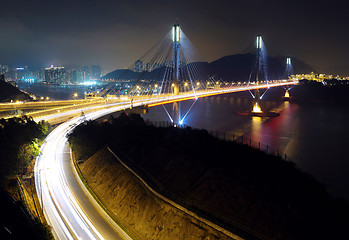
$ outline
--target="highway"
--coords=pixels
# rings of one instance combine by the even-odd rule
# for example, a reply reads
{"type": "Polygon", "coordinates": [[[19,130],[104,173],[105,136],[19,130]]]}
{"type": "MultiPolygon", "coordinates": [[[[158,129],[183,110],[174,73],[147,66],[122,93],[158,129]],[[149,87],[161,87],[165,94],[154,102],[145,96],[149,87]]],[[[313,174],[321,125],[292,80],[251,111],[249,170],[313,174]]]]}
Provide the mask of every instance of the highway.
{"type": "MultiPolygon", "coordinates": [[[[94,200],[90,195],[76,175],[75,170],[70,159],[70,151],[67,142],[66,134],[70,132],[74,125],[81,123],[81,118],[75,118],[60,125],[52,131],[46,139],[46,143],[41,148],[42,153],[37,159],[35,167],[35,176],[36,188],[40,201],[44,207],[43,208],[44,214],[50,226],[52,226],[53,232],[56,239],[131,239],[113,221],[94,200]]],[[[94,119],[114,111],[120,110],[120,106],[107,110],[102,110],[97,113],[91,113],[86,115],[86,119],[94,119]]]]}
{"type": "MultiPolygon", "coordinates": [[[[77,176],[75,168],[72,164],[71,155],[66,136],[76,126],[84,120],[97,119],[105,115],[131,107],[130,102],[129,101],[122,103],[116,103],[99,106],[84,108],[85,118],[81,117],[75,117],[69,120],[66,117],[76,116],[82,109],[75,109],[71,111],[35,118],[36,121],[43,120],[55,121],[53,119],[64,119],[61,124],[54,129],[46,138],[46,143],[41,146],[41,153],[37,158],[34,173],[36,188],[40,202],[43,207],[43,211],[56,239],[131,239],[103,210],[95,201],[83,185],[77,176]]],[[[180,101],[184,99],[196,98],[239,91],[245,91],[247,87],[241,88],[218,90],[212,90],[211,92],[191,93],[185,95],[160,97],[154,98],[139,98],[132,102],[134,107],[145,105],[167,103],[171,101],[180,101]]],[[[277,86],[285,85],[291,83],[281,83],[277,86]]],[[[256,86],[259,88],[264,86],[256,86]]]]}

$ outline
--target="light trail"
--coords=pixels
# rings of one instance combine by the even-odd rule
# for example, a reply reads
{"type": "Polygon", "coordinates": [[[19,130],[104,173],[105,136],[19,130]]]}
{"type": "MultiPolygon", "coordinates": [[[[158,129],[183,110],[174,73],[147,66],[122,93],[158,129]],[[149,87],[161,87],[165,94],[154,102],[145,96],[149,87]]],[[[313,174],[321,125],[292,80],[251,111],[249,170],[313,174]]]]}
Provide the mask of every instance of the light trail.
{"type": "MultiPolygon", "coordinates": [[[[76,126],[82,122],[83,117],[76,117],[63,123],[57,127],[47,136],[46,141],[41,148],[42,153],[37,158],[34,174],[36,188],[44,214],[50,226],[52,226],[53,232],[56,239],[131,239],[104,211],[89,194],[79,179],[76,175],[75,169],[72,164],[69,147],[67,143],[67,134],[73,130],[76,126]]],[[[222,89],[184,94],[177,96],[171,96],[152,98],[143,98],[135,99],[132,104],[135,107],[147,105],[150,106],[189,99],[211,96],[221,94],[248,90],[254,88],[265,88],[266,86],[261,85],[259,86],[237,87],[233,89],[222,89]]],[[[90,120],[97,119],[108,114],[130,108],[131,103],[129,101],[121,103],[116,103],[99,106],[88,107],[83,109],[85,113],[85,119],[90,120]]],[[[63,117],[81,112],[82,109],[76,109],[68,112],[35,118],[36,121],[41,120],[46,120],[63,117]]],[[[268,84],[268,87],[296,84],[291,82],[284,83],[268,84]]]]}
{"type": "MultiPolygon", "coordinates": [[[[66,170],[67,164],[70,164],[70,155],[67,146],[67,140],[66,136],[75,126],[81,122],[81,118],[77,117],[60,125],[52,131],[46,139],[46,143],[42,145],[41,150],[42,154],[37,159],[35,167],[35,178],[36,188],[44,213],[49,225],[53,227],[53,232],[56,239],[110,239],[110,235],[113,235],[113,239],[130,239],[120,228],[118,229],[115,225],[110,227],[115,232],[109,233],[101,232],[95,225],[97,224],[91,220],[92,218],[86,214],[86,209],[82,209],[81,202],[87,199],[78,199],[75,195],[68,180],[71,180],[71,176],[67,176],[66,170]]],[[[123,108],[117,105],[117,107],[86,114],[86,119],[95,119],[110,113],[121,110],[123,108]]],[[[111,220],[104,216],[105,222],[98,225],[110,225],[111,220]]]]}

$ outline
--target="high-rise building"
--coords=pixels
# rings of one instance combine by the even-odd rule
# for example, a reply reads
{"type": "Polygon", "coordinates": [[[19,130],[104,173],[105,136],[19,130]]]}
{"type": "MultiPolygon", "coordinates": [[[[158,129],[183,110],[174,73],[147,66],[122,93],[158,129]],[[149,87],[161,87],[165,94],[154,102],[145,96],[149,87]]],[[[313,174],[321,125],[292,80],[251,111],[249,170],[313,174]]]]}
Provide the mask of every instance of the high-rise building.
{"type": "Polygon", "coordinates": [[[24,80],[24,79],[28,78],[30,73],[29,74],[28,66],[23,66],[25,67],[17,67],[16,69],[16,73],[15,78],[17,81],[20,80],[24,80]]]}
{"type": "Polygon", "coordinates": [[[87,66],[82,67],[83,80],[85,81],[89,81],[90,79],[90,67],[86,65],[87,66]]]}
{"type": "Polygon", "coordinates": [[[90,79],[93,80],[99,80],[101,76],[101,67],[98,65],[91,65],[90,70],[90,79]]]}
{"type": "Polygon", "coordinates": [[[8,70],[8,66],[4,65],[0,65],[0,74],[4,74],[8,72],[9,68],[8,70]]]}
{"type": "Polygon", "coordinates": [[[150,63],[146,63],[145,66],[145,71],[150,72],[151,70],[151,64],[150,63]]]}
{"type": "Polygon", "coordinates": [[[64,67],[54,67],[52,64],[51,67],[47,68],[46,67],[44,71],[45,73],[45,82],[53,84],[60,84],[64,82],[66,82],[66,72],[64,67]]]}
{"type": "Polygon", "coordinates": [[[134,71],[137,72],[142,72],[143,70],[143,62],[141,60],[137,60],[135,63],[135,66],[134,71]]]}
{"type": "Polygon", "coordinates": [[[83,81],[83,77],[84,75],[82,70],[80,69],[73,69],[72,71],[71,69],[70,76],[70,82],[73,83],[79,83],[83,81]]]}

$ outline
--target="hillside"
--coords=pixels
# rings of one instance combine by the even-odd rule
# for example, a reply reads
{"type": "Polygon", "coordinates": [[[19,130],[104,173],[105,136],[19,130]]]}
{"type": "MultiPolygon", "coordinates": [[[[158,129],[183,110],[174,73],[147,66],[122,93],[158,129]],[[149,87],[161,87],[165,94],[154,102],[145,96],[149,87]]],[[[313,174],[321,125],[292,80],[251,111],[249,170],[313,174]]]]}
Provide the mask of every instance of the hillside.
{"type": "MultiPolygon", "coordinates": [[[[248,54],[238,54],[226,56],[209,63],[205,62],[197,62],[188,64],[187,69],[192,69],[194,65],[201,73],[201,74],[206,76],[209,74],[221,78],[225,81],[247,81],[251,72],[252,67],[255,62],[255,55],[247,53],[248,54]]],[[[117,79],[121,80],[142,79],[162,79],[166,72],[164,67],[160,67],[150,72],[134,72],[128,69],[118,69],[103,76],[104,79],[117,79]]],[[[282,56],[278,56],[274,57],[268,57],[267,62],[268,79],[279,79],[284,77],[285,69],[285,61],[286,57],[282,56]]],[[[306,73],[315,71],[313,68],[300,60],[293,58],[292,62],[295,73],[306,73]]]]}
{"type": "MultiPolygon", "coordinates": [[[[326,191],[325,187],[308,174],[303,172],[292,162],[285,161],[278,157],[268,155],[245,145],[219,140],[210,135],[204,130],[195,130],[188,128],[158,128],[146,125],[138,115],[122,115],[118,118],[101,124],[90,122],[77,127],[69,137],[69,141],[79,161],[84,161],[107,144],[111,146],[113,151],[143,176],[153,187],[166,196],[175,196],[176,201],[203,216],[246,238],[256,239],[279,239],[290,240],[339,238],[345,231],[347,224],[343,219],[349,212],[348,204],[344,201],[331,198],[326,191]],[[251,238],[251,231],[256,233],[251,238]]],[[[157,224],[150,220],[147,224],[157,224]]],[[[103,176],[101,171],[98,176],[103,176]]]]}
{"type": "Polygon", "coordinates": [[[0,102],[10,102],[12,99],[13,101],[20,100],[27,100],[31,99],[30,96],[22,92],[17,88],[10,84],[4,81],[0,81],[0,102]]]}
{"type": "Polygon", "coordinates": [[[163,240],[180,239],[216,239],[227,240],[232,238],[228,237],[198,220],[172,206],[153,194],[128,170],[107,150],[103,148],[82,164],[80,166],[81,171],[87,182],[97,196],[119,222],[140,239],[159,239],[163,240]]]}

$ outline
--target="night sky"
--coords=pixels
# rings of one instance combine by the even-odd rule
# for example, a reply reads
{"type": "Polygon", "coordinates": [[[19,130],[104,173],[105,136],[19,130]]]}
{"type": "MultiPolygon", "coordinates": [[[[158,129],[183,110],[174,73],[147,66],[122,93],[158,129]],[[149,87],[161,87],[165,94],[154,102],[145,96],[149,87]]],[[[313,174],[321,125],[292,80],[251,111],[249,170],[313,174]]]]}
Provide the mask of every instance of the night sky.
{"type": "Polygon", "coordinates": [[[104,74],[117,68],[127,68],[169,31],[178,18],[183,30],[199,51],[206,61],[212,61],[226,55],[240,53],[253,43],[257,34],[261,32],[269,54],[273,56],[279,54],[292,56],[300,59],[322,72],[349,75],[349,63],[346,58],[349,53],[349,9],[345,5],[346,1],[298,1],[264,0],[238,1],[230,0],[172,1],[136,0],[124,1],[82,0],[72,1],[2,0],[0,7],[0,64],[14,66],[45,67],[51,65],[69,65],[100,64],[104,74]]]}

